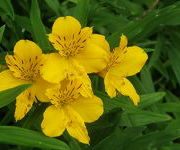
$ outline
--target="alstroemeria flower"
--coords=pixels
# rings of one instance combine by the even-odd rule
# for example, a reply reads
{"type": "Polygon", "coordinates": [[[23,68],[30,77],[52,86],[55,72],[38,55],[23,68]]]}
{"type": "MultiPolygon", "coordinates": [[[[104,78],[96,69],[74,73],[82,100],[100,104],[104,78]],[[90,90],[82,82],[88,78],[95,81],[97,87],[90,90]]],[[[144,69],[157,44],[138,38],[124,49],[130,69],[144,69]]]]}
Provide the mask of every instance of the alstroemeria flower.
{"type": "Polygon", "coordinates": [[[73,77],[74,78],[78,78],[82,81],[83,85],[88,92],[85,94],[91,93],[91,84],[87,73],[93,73],[101,71],[106,66],[107,60],[107,54],[104,49],[106,49],[108,45],[104,37],[104,36],[96,34],[92,34],[92,28],[90,27],[81,28],[79,21],[74,18],[70,16],[65,17],[61,17],[56,20],[53,25],[51,34],[49,34],[49,39],[52,44],[58,53],[47,54],[46,61],[41,71],[43,78],[49,82],[58,83],[64,79],[68,77],[69,78],[73,77]]]}
{"type": "Polygon", "coordinates": [[[43,117],[44,115],[43,121],[41,125],[43,131],[45,135],[52,137],[60,136],[64,131],[66,128],[70,135],[78,140],[83,143],[88,144],[90,139],[85,125],[85,122],[89,122],[87,123],[93,122],[99,118],[103,113],[103,104],[100,98],[97,97],[93,95],[91,98],[86,98],[81,95],[82,85],[81,81],[77,80],[63,80],[61,84],[50,89],[47,89],[46,95],[48,96],[52,105],[48,107],[45,111],[43,117]]]}
{"type": "Polygon", "coordinates": [[[40,48],[34,42],[26,40],[21,40],[16,43],[16,44],[14,48],[14,55],[7,55],[6,58],[6,62],[10,70],[6,70],[0,73],[0,91],[15,87],[24,84],[32,84],[32,86],[23,92],[16,98],[16,102],[15,117],[16,121],[22,119],[31,108],[33,104],[36,99],[36,97],[41,101],[47,101],[47,98],[45,94],[46,88],[51,87],[52,85],[40,77],[40,69],[43,65],[42,52],[40,48]]]}
{"type": "Polygon", "coordinates": [[[135,46],[127,47],[127,37],[123,35],[122,34],[119,47],[115,48],[116,49],[112,52],[108,51],[107,52],[109,55],[109,61],[106,67],[103,71],[98,74],[103,77],[104,77],[105,89],[109,96],[112,98],[116,96],[116,90],[120,92],[122,95],[129,96],[136,106],[139,103],[140,99],[135,89],[131,83],[126,77],[131,76],[137,74],[141,70],[145,63],[148,58],[147,54],[145,53],[143,49],[137,46],[135,46]]]}

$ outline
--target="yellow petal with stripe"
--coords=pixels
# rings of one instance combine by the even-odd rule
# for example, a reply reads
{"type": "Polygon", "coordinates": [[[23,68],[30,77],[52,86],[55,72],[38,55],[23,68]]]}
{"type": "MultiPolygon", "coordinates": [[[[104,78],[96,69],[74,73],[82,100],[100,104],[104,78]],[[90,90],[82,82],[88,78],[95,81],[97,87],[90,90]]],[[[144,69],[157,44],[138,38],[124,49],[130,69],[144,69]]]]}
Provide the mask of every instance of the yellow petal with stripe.
{"type": "Polygon", "coordinates": [[[0,74],[0,91],[10,89],[8,88],[13,88],[17,86],[30,83],[30,82],[23,80],[22,80],[15,78],[10,70],[4,70],[6,71],[2,71],[0,74]]]}
{"type": "Polygon", "coordinates": [[[65,107],[64,110],[68,118],[68,123],[66,127],[67,130],[70,135],[75,138],[79,141],[85,144],[89,144],[90,139],[88,135],[88,132],[84,123],[84,121],[78,113],[71,108],[69,107],[65,107]]]}
{"type": "Polygon", "coordinates": [[[32,106],[35,101],[36,97],[35,99],[35,94],[32,92],[30,88],[28,89],[23,92],[16,98],[16,102],[15,115],[15,119],[16,121],[20,120],[28,113],[32,106]]]}
{"type": "Polygon", "coordinates": [[[119,64],[115,65],[115,66],[110,68],[109,72],[112,74],[117,75],[120,77],[125,77],[134,75],[138,73],[142,68],[146,62],[148,58],[147,54],[146,54],[142,48],[135,46],[131,46],[133,47],[126,47],[128,48],[124,49],[122,53],[120,53],[119,58],[119,64]]]}

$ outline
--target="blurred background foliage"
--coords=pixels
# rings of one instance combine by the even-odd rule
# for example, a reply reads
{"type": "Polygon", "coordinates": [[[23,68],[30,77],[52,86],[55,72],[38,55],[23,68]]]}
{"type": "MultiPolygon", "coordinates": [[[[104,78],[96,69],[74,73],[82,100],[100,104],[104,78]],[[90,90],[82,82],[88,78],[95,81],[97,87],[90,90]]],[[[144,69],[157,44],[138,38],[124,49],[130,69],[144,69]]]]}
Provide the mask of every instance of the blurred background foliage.
{"type": "Polygon", "coordinates": [[[132,82],[141,96],[141,102],[138,107],[134,106],[130,100],[126,97],[121,96],[113,99],[111,99],[105,94],[103,82],[101,78],[94,75],[90,75],[92,81],[95,94],[103,99],[104,103],[105,111],[104,115],[97,121],[91,124],[87,124],[91,141],[90,145],[84,145],[71,138],[66,132],[63,136],[56,138],[49,138],[44,136],[41,132],[40,127],[40,123],[42,119],[42,113],[46,107],[46,104],[42,104],[36,103],[31,111],[22,121],[16,122],[13,117],[14,109],[14,101],[17,94],[30,85],[26,85],[6,91],[0,93],[0,149],[5,150],[36,150],[40,149],[45,150],[57,149],[62,150],[125,150],[180,150],[180,94],[179,90],[180,86],[180,2],[177,0],[38,0],[0,0],[0,71],[6,69],[4,57],[7,53],[11,53],[16,42],[21,39],[27,39],[32,40],[38,43],[45,53],[51,52],[54,48],[48,43],[47,34],[51,32],[51,28],[54,21],[57,17],[70,15],[75,17],[80,21],[83,26],[93,26],[95,33],[99,33],[106,36],[112,49],[118,44],[119,38],[122,33],[128,37],[129,41],[129,45],[137,45],[145,49],[149,56],[149,59],[142,72],[137,75],[129,78],[132,82]]]}

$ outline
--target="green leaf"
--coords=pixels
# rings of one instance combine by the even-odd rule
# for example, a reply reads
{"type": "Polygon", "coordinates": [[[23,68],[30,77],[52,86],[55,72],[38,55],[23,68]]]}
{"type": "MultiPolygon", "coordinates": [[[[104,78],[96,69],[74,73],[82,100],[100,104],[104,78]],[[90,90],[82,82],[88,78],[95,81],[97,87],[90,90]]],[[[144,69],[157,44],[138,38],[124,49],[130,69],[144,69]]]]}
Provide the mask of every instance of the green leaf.
{"type": "Polygon", "coordinates": [[[169,80],[169,76],[166,66],[165,68],[165,63],[163,63],[159,58],[154,64],[154,68],[160,73],[168,80],[169,80]]]}
{"type": "Polygon", "coordinates": [[[33,33],[35,39],[34,39],[39,45],[43,50],[44,52],[48,52],[50,49],[50,45],[48,40],[47,37],[46,31],[44,26],[41,20],[40,11],[39,6],[37,0],[32,0],[30,14],[30,19],[32,27],[33,33]]]}
{"type": "Polygon", "coordinates": [[[155,50],[156,49],[148,48],[143,48],[145,52],[148,52],[146,53],[150,52],[154,52],[155,50]]]}
{"type": "Polygon", "coordinates": [[[174,141],[172,140],[176,139],[180,137],[180,129],[176,129],[176,130],[165,131],[153,132],[139,137],[134,140],[129,142],[125,149],[127,150],[131,150],[135,148],[138,150],[139,150],[152,149],[150,150],[154,149],[155,146],[158,146],[167,144],[169,142],[174,141]]]}
{"type": "Polygon", "coordinates": [[[148,68],[152,68],[150,67],[153,66],[158,59],[160,55],[161,50],[163,45],[163,41],[162,43],[163,40],[161,36],[159,36],[157,40],[157,41],[156,45],[155,50],[150,58],[148,65],[148,68]]]}
{"type": "Polygon", "coordinates": [[[123,131],[122,131],[119,129],[115,130],[115,132],[114,132],[110,135],[105,138],[99,143],[93,147],[93,150],[112,150],[110,149],[115,150],[124,150],[126,149],[122,147],[125,147],[129,142],[130,141],[134,139],[139,135],[141,134],[144,129],[144,127],[136,127],[134,128],[127,128],[123,131]]]}
{"type": "Polygon", "coordinates": [[[0,126],[0,141],[1,143],[5,143],[9,144],[25,146],[29,147],[33,147],[46,149],[63,150],[69,150],[69,147],[63,142],[54,138],[47,137],[42,134],[41,133],[26,129],[17,127],[9,126],[0,126]]]}
{"type": "Polygon", "coordinates": [[[27,30],[29,32],[33,31],[32,30],[31,23],[29,18],[24,16],[15,15],[15,20],[16,24],[17,24],[23,29],[27,30]]]}
{"type": "Polygon", "coordinates": [[[59,10],[60,6],[59,1],[57,0],[45,0],[45,1],[50,8],[55,12],[58,17],[60,14],[59,10]]]}
{"type": "Polygon", "coordinates": [[[158,102],[163,99],[166,94],[165,92],[154,92],[156,93],[146,94],[141,96],[141,101],[139,106],[138,107],[142,109],[144,108],[148,108],[147,107],[152,105],[153,104],[158,102]]]}
{"type": "Polygon", "coordinates": [[[171,102],[167,102],[167,103],[158,104],[157,107],[158,105],[158,109],[162,110],[160,111],[169,112],[176,112],[180,113],[180,103],[171,102]]]}
{"type": "Polygon", "coordinates": [[[26,89],[32,85],[29,84],[24,84],[26,85],[21,85],[14,88],[8,89],[9,90],[0,91],[0,108],[1,108],[7,105],[15,100],[18,95],[26,89]]]}
{"type": "Polygon", "coordinates": [[[154,32],[157,32],[157,28],[161,27],[165,25],[179,25],[180,23],[179,19],[178,18],[180,15],[180,10],[179,6],[174,5],[170,5],[170,6],[161,9],[152,11],[146,16],[142,19],[132,21],[118,31],[114,33],[108,37],[108,41],[109,41],[112,48],[114,48],[119,42],[119,38],[122,33],[128,37],[130,41],[131,40],[133,39],[137,40],[142,39],[148,36],[154,32]],[[177,19],[174,19],[175,18],[177,19]]]}
{"type": "Polygon", "coordinates": [[[149,93],[148,92],[144,85],[141,81],[137,75],[136,75],[134,76],[129,77],[129,79],[134,86],[135,88],[138,92],[138,93],[143,94],[149,93]]]}
{"type": "Polygon", "coordinates": [[[179,150],[180,148],[180,144],[175,143],[169,146],[170,149],[168,150],[179,150]]]}
{"type": "Polygon", "coordinates": [[[141,72],[140,73],[142,84],[143,84],[145,88],[148,92],[149,93],[155,92],[155,88],[153,83],[152,76],[150,70],[151,69],[149,69],[145,66],[141,72]]]}
{"type": "Polygon", "coordinates": [[[165,95],[167,93],[163,92],[157,92],[143,95],[139,96],[141,97],[140,100],[141,101],[139,105],[137,106],[135,106],[131,103],[130,102],[127,97],[123,97],[123,96],[115,98],[112,98],[112,99],[107,95],[102,92],[96,90],[95,93],[95,94],[103,100],[105,112],[108,112],[116,108],[122,108],[127,111],[139,111],[139,109],[143,109],[156,103],[161,100],[162,100],[162,99],[165,95]]]}
{"type": "Polygon", "coordinates": [[[131,102],[130,104],[127,97],[120,96],[122,97],[116,98],[112,98],[112,99],[107,95],[102,92],[98,91],[95,91],[95,94],[103,100],[105,112],[108,112],[116,108],[122,108],[126,110],[132,111],[136,111],[137,110],[137,106],[136,108],[131,102]]]}
{"type": "Polygon", "coordinates": [[[1,0],[0,4],[0,8],[4,11],[4,14],[6,14],[11,17],[12,20],[14,20],[14,11],[10,0],[1,0]]]}
{"type": "Polygon", "coordinates": [[[87,22],[87,19],[89,11],[89,0],[78,0],[77,4],[74,11],[74,15],[73,16],[80,21],[80,22],[83,27],[86,26],[87,22]]]}
{"type": "Polygon", "coordinates": [[[138,112],[124,112],[121,117],[120,124],[122,126],[127,126],[131,127],[131,126],[135,127],[136,126],[140,126],[149,124],[159,122],[167,121],[171,119],[171,117],[165,114],[156,113],[156,112],[140,111],[136,111],[138,112]]]}
{"type": "MultiPolygon", "coordinates": [[[[174,46],[171,46],[171,51],[168,51],[168,54],[172,68],[176,76],[177,80],[180,86],[180,70],[179,68],[180,64],[180,60],[179,62],[180,58],[180,55],[179,50],[180,46],[179,42],[177,43],[174,42],[174,46]]],[[[179,40],[180,38],[176,39],[179,40]]]]}
{"type": "Polygon", "coordinates": [[[70,2],[77,3],[78,0],[69,0],[70,2]]]}
{"type": "Polygon", "coordinates": [[[4,25],[0,27],[0,44],[1,42],[5,28],[5,25],[4,25]]]}

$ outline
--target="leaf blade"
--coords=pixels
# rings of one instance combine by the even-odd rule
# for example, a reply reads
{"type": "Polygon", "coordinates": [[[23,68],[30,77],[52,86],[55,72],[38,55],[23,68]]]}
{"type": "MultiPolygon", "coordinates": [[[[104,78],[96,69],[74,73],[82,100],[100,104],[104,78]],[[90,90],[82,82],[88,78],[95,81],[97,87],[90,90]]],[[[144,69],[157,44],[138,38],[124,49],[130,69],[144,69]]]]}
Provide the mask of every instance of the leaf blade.
{"type": "Polygon", "coordinates": [[[31,147],[44,148],[49,148],[59,150],[69,150],[69,147],[63,142],[54,138],[47,137],[38,132],[22,128],[11,126],[0,126],[0,142],[5,143],[18,145],[31,147]]]}
{"type": "Polygon", "coordinates": [[[26,89],[32,85],[30,84],[24,84],[26,85],[21,85],[14,88],[13,88],[6,90],[0,92],[0,108],[1,108],[7,105],[15,100],[18,95],[26,89]]]}
{"type": "Polygon", "coordinates": [[[41,20],[40,11],[39,6],[37,0],[32,0],[30,14],[30,19],[32,27],[32,32],[34,36],[34,40],[37,42],[44,52],[48,52],[50,48],[50,46],[49,42],[47,38],[47,36],[45,28],[41,20]]]}

